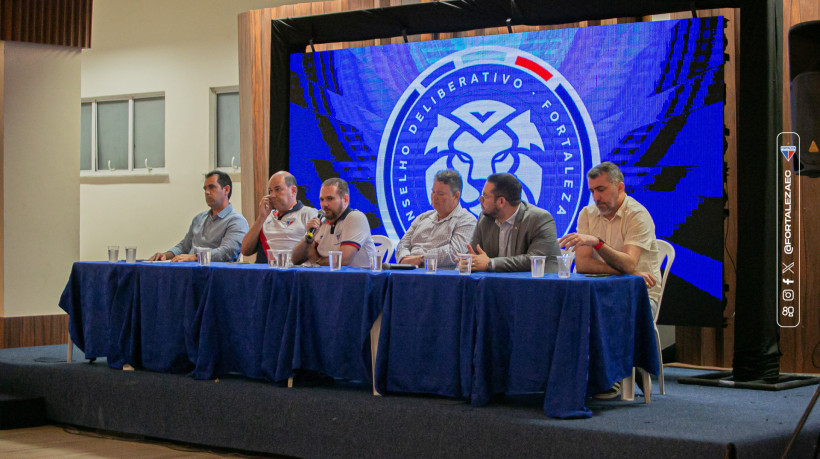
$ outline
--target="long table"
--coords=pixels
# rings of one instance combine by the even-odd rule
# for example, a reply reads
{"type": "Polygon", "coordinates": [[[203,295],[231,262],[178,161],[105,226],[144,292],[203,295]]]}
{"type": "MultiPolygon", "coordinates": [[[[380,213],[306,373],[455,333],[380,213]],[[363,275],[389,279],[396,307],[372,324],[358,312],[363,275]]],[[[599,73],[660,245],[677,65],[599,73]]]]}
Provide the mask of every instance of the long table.
{"type": "Polygon", "coordinates": [[[276,382],[290,378],[299,370],[315,370],[334,377],[368,381],[375,371],[375,384],[381,392],[428,393],[460,398],[481,406],[497,393],[545,392],[544,411],[550,417],[571,418],[592,416],[584,403],[586,395],[600,392],[631,374],[634,365],[657,375],[658,357],[646,287],[639,276],[588,277],[576,274],[561,280],[554,273],[535,280],[527,273],[474,273],[467,277],[450,270],[426,275],[422,270],[374,273],[354,267],[331,273],[327,268],[271,269],[264,265],[215,263],[205,268],[192,263],[127,263],[76,262],[59,303],[68,314],[70,337],[88,358],[106,357],[111,368],[122,368],[125,364],[160,372],[187,373],[197,379],[213,379],[231,372],[276,382]],[[381,322],[375,368],[371,368],[370,330],[378,318],[381,322]]]}

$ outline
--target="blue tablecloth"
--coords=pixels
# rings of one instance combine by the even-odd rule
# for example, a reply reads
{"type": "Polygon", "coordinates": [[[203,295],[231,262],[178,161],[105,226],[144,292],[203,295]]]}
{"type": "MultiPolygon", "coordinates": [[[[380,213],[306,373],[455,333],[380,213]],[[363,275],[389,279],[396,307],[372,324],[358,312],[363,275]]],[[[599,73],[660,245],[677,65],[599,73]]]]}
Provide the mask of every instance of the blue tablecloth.
{"type": "Polygon", "coordinates": [[[527,273],[475,273],[467,277],[450,271],[433,275],[411,272],[391,275],[390,291],[384,309],[377,361],[377,387],[383,392],[429,393],[468,399],[475,405],[487,404],[493,394],[545,392],[544,411],[551,417],[568,418],[591,417],[584,403],[586,396],[604,391],[631,373],[633,365],[658,374],[658,358],[649,300],[642,278],[635,276],[590,277],[574,274],[568,279],[559,279],[555,273],[536,280],[527,273]]]}
{"type": "Polygon", "coordinates": [[[72,339],[88,358],[106,357],[111,367],[120,368],[127,363],[156,371],[177,373],[190,371],[196,361],[199,331],[198,316],[204,299],[207,295],[208,280],[211,270],[203,270],[190,263],[155,265],[138,265],[98,263],[75,263],[68,283],[62,294],[59,305],[70,315],[69,330],[72,339]]]}
{"type": "Polygon", "coordinates": [[[464,399],[481,406],[497,393],[545,392],[544,412],[554,418],[590,417],[591,413],[584,405],[586,395],[602,391],[631,373],[633,364],[657,375],[658,362],[648,298],[642,279],[636,276],[587,277],[575,274],[569,279],[558,279],[554,273],[535,280],[528,273],[459,275],[453,271],[440,271],[432,276],[421,271],[372,273],[354,267],[331,273],[327,268],[273,270],[264,265],[215,263],[206,269],[193,263],[107,263],[77,262],[59,303],[70,316],[69,329],[73,341],[91,358],[106,356],[111,367],[120,368],[127,363],[154,371],[188,373],[198,379],[212,379],[231,372],[274,381],[284,381],[300,369],[319,371],[335,377],[370,381],[370,329],[379,314],[383,313],[376,367],[376,383],[381,392],[429,393],[464,399]]]}
{"type": "Polygon", "coordinates": [[[340,272],[331,272],[326,268],[297,270],[282,342],[282,349],[274,379],[281,380],[292,376],[292,369],[302,369],[318,371],[332,376],[356,380],[371,381],[370,329],[381,311],[387,287],[387,273],[373,274],[361,269],[344,267],[340,272]]]}
{"type": "Polygon", "coordinates": [[[440,270],[435,274],[425,274],[423,270],[399,271],[391,273],[389,293],[384,306],[376,365],[377,388],[382,393],[393,391],[398,392],[426,393],[458,398],[469,398],[472,384],[475,324],[474,319],[474,307],[479,299],[476,294],[475,277],[463,276],[452,270],[440,270]]]}
{"type": "Polygon", "coordinates": [[[473,404],[485,404],[493,394],[508,392],[512,393],[545,392],[544,410],[547,416],[565,418],[588,417],[592,414],[584,405],[585,397],[609,389],[613,383],[631,375],[633,366],[641,367],[653,374],[660,372],[650,305],[643,279],[637,276],[588,277],[572,273],[570,279],[558,279],[556,274],[549,274],[539,280],[520,274],[502,274],[482,279],[476,304],[476,349],[474,355],[474,382],[471,400],[473,404]]]}
{"type": "MultiPolygon", "coordinates": [[[[215,264],[216,268],[210,268],[208,295],[202,303],[197,324],[200,330],[196,358],[192,375],[197,379],[213,379],[228,373],[238,373],[254,378],[273,380],[281,348],[295,274],[295,270],[275,271],[262,264],[234,265],[215,264]]],[[[193,269],[203,270],[196,265],[193,269]]]]}
{"type": "Polygon", "coordinates": [[[381,310],[387,286],[387,274],[373,275],[361,269],[344,268],[339,272],[329,272],[327,268],[274,270],[265,265],[213,263],[208,269],[194,263],[115,263],[78,262],[74,264],[70,278],[60,300],[60,307],[70,314],[69,329],[72,340],[90,358],[105,356],[111,368],[122,368],[125,363],[155,371],[191,374],[195,379],[213,379],[228,373],[238,373],[251,377],[279,381],[288,379],[299,369],[319,371],[335,377],[371,381],[369,331],[381,310]]]}

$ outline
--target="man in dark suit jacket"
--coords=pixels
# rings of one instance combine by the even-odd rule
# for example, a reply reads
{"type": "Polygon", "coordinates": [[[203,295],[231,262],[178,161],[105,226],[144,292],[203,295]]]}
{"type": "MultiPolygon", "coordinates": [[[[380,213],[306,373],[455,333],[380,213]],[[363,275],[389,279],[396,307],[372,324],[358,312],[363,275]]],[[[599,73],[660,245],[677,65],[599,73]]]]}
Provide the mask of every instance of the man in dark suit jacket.
{"type": "Polygon", "coordinates": [[[557,256],[561,254],[557,242],[555,222],[549,212],[521,201],[521,184],[515,176],[505,173],[488,176],[480,199],[483,212],[476,226],[468,252],[473,255],[472,270],[505,272],[518,271],[529,271],[531,266],[530,255],[546,255],[545,272],[557,272],[557,256]]]}

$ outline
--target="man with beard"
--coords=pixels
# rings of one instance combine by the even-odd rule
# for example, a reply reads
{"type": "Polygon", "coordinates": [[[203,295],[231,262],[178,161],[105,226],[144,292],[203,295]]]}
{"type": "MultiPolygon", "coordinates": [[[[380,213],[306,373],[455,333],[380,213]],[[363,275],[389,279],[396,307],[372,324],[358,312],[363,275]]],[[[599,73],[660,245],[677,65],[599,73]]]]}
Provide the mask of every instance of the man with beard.
{"type": "MultiPolygon", "coordinates": [[[[656,239],[653,219],[644,206],[625,194],[624,176],[617,166],[610,162],[604,162],[587,172],[588,186],[595,203],[582,209],[578,219],[577,232],[568,234],[559,241],[560,247],[575,248],[575,260],[577,272],[594,274],[635,274],[643,277],[647,287],[653,315],[657,309],[662,286],[656,281],[661,278],[659,253],[656,239]]],[[[608,391],[593,396],[599,399],[614,399],[620,392],[620,383],[616,382],[608,391]]],[[[637,381],[643,380],[638,376],[637,381]]]]}
{"type": "Polygon", "coordinates": [[[311,207],[305,206],[297,198],[297,185],[295,177],[287,171],[279,171],[271,176],[268,185],[268,194],[264,196],[260,202],[258,216],[250,230],[243,239],[241,251],[243,255],[248,256],[256,254],[256,263],[267,263],[267,249],[291,250],[306,234],[308,221],[317,216],[317,210],[311,207]]]}
{"type": "Polygon", "coordinates": [[[655,236],[655,225],[651,216],[643,205],[625,194],[624,176],[618,167],[610,162],[604,162],[590,170],[587,174],[589,189],[596,204],[584,207],[579,215],[576,233],[571,233],[559,239],[559,246],[568,248],[575,247],[575,260],[577,273],[616,274],[635,274],[643,277],[647,286],[653,313],[657,308],[661,288],[657,280],[661,278],[659,252],[655,236]]]}
{"type": "Polygon", "coordinates": [[[159,252],[150,257],[148,261],[159,261],[170,260],[174,262],[197,261],[195,247],[211,248],[211,261],[222,262],[234,261],[239,254],[242,239],[248,230],[248,224],[244,217],[239,212],[235,211],[229,201],[232,191],[232,182],[229,175],[223,172],[215,170],[207,174],[203,188],[205,192],[206,203],[210,209],[199,214],[194,217],[188,231],[182,240],[167,252],[159,252]]]}
{"type": "Polygon", "coordinates": [[[369,223],[363,212],[349,208],[349,190],[347,182],[339,178],[331,178],[324,181],[320,190],[320,203],[326,219],[324,223],[318,218],[314,218],[307,222],[308,234],[292,250],[292,260],[295,265],[307,262],[324,266],[328,265],[328,251],[342,251],[342,266],[369,267],[369,256],[378,254],[371,236],[369,223]]]}
{"type": "Polygon", "coordinates": [[[471,244],[467,246],[468,252],[473,255],[472,269],[476,271],[495,271],[499,272],[522,271],[529,271],[531,267],[530,255],[546,256],[545,272],[557,272],[557,257],[560,253],[556,240],[556,225],[549,212],[521,201],[521,184],[515,176],[507,173],[491,174],[487,179],[480,198],[482,212],[475,229],[471,244]]]}

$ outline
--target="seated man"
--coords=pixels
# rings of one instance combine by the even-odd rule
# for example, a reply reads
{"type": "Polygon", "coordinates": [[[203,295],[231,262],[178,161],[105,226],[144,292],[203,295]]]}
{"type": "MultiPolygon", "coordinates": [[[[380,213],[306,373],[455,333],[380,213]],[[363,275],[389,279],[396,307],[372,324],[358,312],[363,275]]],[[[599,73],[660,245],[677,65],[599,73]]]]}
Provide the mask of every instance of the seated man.
{"type": "Polygon", "coordinates": [[[476,271],[496,271],[500,272],[519,271],[529,271],[531,267],[530,255],[546,255],[545,272],[557,272],[557,257],[560,253],[556,240],[556,225],[549,212],[521,201],[521,184],[515,176],[507,173],[501,173],[488,176],[480,198],[483,213],[477,223],[471,244],[467,246],[468,253],[473,254],[472,269],[476,271]]]}
{"type": "MultiPolygon", "coordinates": [[[[624,176],[617,166],[610,162],[604,162],[587,172],[588,186],[596,205],[585,206],[579,214],[576,233],[567,234],[559,240],[560,247],[575,248],[575,260],[577,272],[582,273],[631,274],[642,275],[647,286],[653,315],[657,309],[660,293],[660,284],[655,280],[660,279],[660,263],[653,219],[644,206],[625,194],[624,176]]],[[[593,396],[600,399],[613,399],[620,393],[620,383],[616,382],[610,390],[593,396]]],[[[640,382],[641,376],[635,378],[640,382]]]]}
{"type": "Polygon", "coordinates": [[[657,281],[660,277],[660,263],[653,219],[644,206],[625,194],[624,176],[617,166],[610,162],[604,162],[587,172],[589,189],[596,204],[584,207],[579,214],[576,233],[569,233],[558,241],[561,247],[575,247],[575,260],[577,272],[582,273],[631,274],[641,275],[646,282],[653,312],[657,309],[661,289],[657,281]]]}
{"type": "Polygon", "coordinates": [[[246,256],[256,254],[256,263],[267,263],[267,249],[291,250],[304,236],[307,231],[307,222],[317,216],[317,210],[311,207],[305,206],[297,199],[297,185],[295,177],[287,171],[278,171],[270,177],[268,185],[268,194],[264,196],[260,202],[258,215],[253,225],[242,241],[241,253],[246,256]]]}
{"type": "Polygon", "coordinates": [[[309,232],[292,250],[292,260],[295,265],[307,262],[320,265],[328,265],[328,251],[342,251],[342,266],[369,267],[369,257],[378,253],[371,237],[370,226],[364,213],[349,207],[350,196],[347,182],[339,178],[331,178],[324,181],[320,190],[320,201],[325,220],[324,224],[319,218],[312,218],[307,225],[309,232]]]}
{"type": "Polygon", "coordinates": [[[402,263],[423,266],[425,256],[435,256],[439,267],[454,266],[456,253],[463,251],[475,228],[476,218],[459,204],[463,183],[459,173],[453,170],[443,170],[436,173],[431,193],[431,200],[433,209],[418,216],[413,222],[397,246],[395,259],[402,263]]]}
{"type": "Polygon", "coordinates": [[[200,247],[211,248],[211,260],[224,262],[236,260],[239,254],[242,239],[248,230],[248,224],[244,217],[239,212],[235,211],[229,201],[232,191],[232,182],[228,174],[220,171],[215,170],[207,173],[204,185],[206,203],[211,208],[194,217],[187,233],[181,241],[167,252],[159,252],[150,257],[148,261],[163,261],[169,259],[174,262],[193,261],[197,259],[195,248],[200,247]]]}

